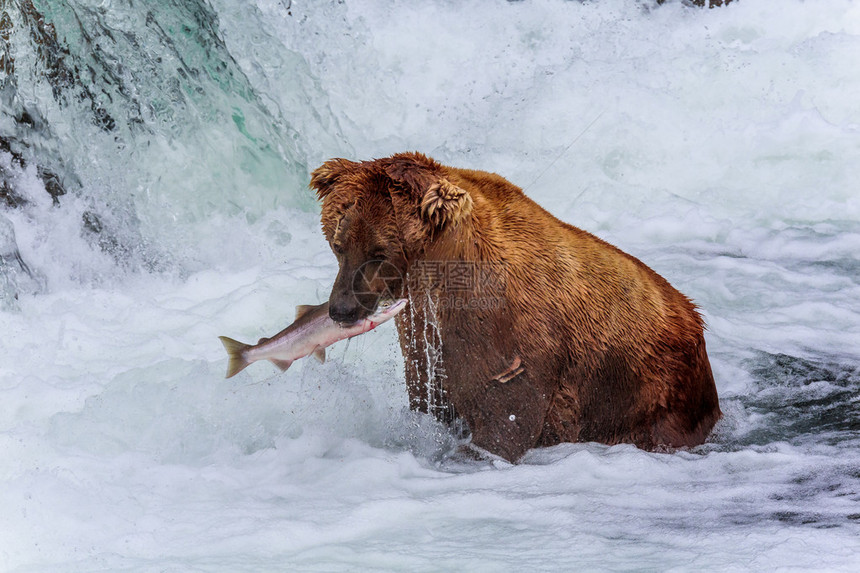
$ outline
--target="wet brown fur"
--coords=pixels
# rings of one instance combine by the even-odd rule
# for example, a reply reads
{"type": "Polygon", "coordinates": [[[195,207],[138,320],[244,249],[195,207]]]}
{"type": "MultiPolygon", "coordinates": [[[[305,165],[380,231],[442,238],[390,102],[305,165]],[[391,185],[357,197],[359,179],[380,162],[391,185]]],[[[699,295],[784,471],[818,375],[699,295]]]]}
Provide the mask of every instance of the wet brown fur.
{"type": "MultiPolygon", "coordinates": [[[[703,322],[691,301],[643,263],[591,234],[558,220],[523,194],[522,190],[496,174],[444,166],[419,153],[406,153],[372,161],[356,162],[339,159],[328,161],[313,173],[311,184],[322,201],[322,228],[341,265],[329,302],[346,304],[356,292],[381,294],[384,288],[395,289],[398,296],[410,296],[410,308],[397,317],[411,407],[449,421],[459,416],[467,421],[475,445],[515,462],[529,448],[567,442],[631,443],[648,450],[701,445],[721,414],[703,337],[703,322]],[[437,303],[452,293],[446,284],[423,284],[416,269],[425,261],[497,263],[503,305],[463,310],[437,303]],[[356,268],[378,259],[397,269],[403,281],[356,279],[356,268]]],[[[467,293],[473,300],[496,294],[477,284],[467,293]]]]}

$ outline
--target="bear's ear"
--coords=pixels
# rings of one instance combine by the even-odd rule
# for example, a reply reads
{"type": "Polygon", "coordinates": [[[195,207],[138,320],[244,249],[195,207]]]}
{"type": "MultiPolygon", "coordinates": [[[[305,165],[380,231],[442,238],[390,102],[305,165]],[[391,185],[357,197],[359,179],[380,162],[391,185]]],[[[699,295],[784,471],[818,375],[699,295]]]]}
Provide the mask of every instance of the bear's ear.
{"type": "Polygon", "coordinates": [[[469,192],[451,183],[440,174],[441,165],[421,154],[406,154],[393,157],[393,161],[386,166],[386,174],[394,181],[406,188],[419,203],[421,216],[433,226],[439,229],[459,222],[471,212],[473,205],[469,192]]]}
{"type": "Polygon", "coordinates": [[[355,168],[358,164],[355,162],[340,158],[336,158],[325,162],[324,164],[312,172],[309,187],[317,190],[317,197],[320,201],[329,194],[337,181],[341,176],[355,168]]]}
{"type": "Polygon", "coordinates": [[[439,179],[429,187],[422,198],[421,207],[421,215],[436,227],[440,229],[448,225],[456,224],[468,215],[472,210],[473,202],[469,193],[465,190],[452,184],[445,179],[439,179]]]}

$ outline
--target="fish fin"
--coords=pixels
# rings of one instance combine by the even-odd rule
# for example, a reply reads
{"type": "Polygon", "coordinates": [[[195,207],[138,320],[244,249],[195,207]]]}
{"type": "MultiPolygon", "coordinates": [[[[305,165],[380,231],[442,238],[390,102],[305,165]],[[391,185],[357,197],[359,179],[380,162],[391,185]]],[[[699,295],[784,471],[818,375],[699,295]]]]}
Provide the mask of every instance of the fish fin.
{"type": "Polygon", "coordinates": [[[286,371],[291,365],[294,362],[291,360],[286,360],[270,359],[270,361],[282,371],[286,371]]]}
{"type": "Polygon", "coordinates": [[[244,357],[244,351],[251,346],[221,335],[219,338],[223,344],[229,356],[229,360],[227,369],[226,378],[230,378],[238,373],[248,366],[251,362],[244,357]]]}
{"type": "Polygon", "coordinates": [[[296,312],[295,321],[297,321],[304,315],[317,307],[319,305],[296,305],[296,312]]]}
{"type": "Polygon", "coordinates": [[[264,343],[270,340],[270,338],[263,337],[258,340],[257,345],[263,344],[264,343]]]}
{"type": "Polygon", "coordinates": [[[324,347],[319,346],[313,351],[313,355],[320,363],[325,363],[326,357],[326,353],[324,347]]]}

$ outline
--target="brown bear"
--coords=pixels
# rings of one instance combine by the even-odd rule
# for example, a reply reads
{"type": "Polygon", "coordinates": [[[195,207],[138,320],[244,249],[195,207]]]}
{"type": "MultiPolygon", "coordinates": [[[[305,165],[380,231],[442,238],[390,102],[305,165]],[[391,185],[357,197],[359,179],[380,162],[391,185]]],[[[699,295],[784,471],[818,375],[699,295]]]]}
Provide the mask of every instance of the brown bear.
{"type": "Polygon", "coordinates": [[[521,189],[496,174],[444,166],[420,153],[403,153],[363,163],[333,158],[314,171],[310,184],[322,202],[322,229],[339,262],[339,272],[329,298],[331,319],[346,324],[370,315],[381,298],[408,297],[409,307],[395,319],[404,358],[410,407],[448,422],[460,418],[467,423],[473,445],[514,462],[530,448],[568,442],[630,443],[649,450],[701,445],[721,415],[703,334],[703,321],[692,302],[642,262],[596,237],[559,220],[528,198],[521,189]]]}

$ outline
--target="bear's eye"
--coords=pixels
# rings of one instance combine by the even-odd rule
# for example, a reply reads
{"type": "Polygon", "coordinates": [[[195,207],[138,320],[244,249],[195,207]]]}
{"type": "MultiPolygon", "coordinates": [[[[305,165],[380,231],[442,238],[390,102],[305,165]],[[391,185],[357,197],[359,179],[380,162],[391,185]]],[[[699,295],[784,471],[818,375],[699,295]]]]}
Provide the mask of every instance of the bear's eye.
{"type": "Polygon", "coordinates": [[[334,253],[338,255],[343,255],[344,253],[344,249],[341,243],[336,243],[332,245],[332,249],[334,253]]]}
{"type": "Polygon", "coordinates": [[[382,250],[377,250],[379,249],[371,251],[369,258],[371,260],[384,260],[386,257],[386,253],[382,250]]]}

